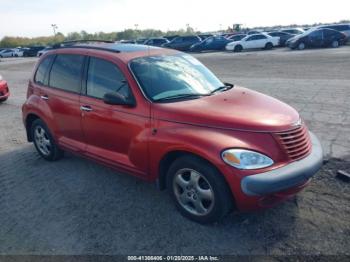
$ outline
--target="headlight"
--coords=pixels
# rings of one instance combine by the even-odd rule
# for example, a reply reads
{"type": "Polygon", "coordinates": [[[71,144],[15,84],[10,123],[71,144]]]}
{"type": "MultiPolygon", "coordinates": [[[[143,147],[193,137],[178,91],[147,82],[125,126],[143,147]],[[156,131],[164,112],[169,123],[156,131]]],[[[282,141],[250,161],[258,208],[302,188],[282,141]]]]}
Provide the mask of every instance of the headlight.
{"type": "Polygon", "coordinates": [[[257,169],[266,167],[270,166],[274,163],[272,159],[267,156],[260,153],[248,150],[240,149],[229,149],[222,152],[221,156],[224,161],[225,162],[230,165],[239,169],[257,169]]]}

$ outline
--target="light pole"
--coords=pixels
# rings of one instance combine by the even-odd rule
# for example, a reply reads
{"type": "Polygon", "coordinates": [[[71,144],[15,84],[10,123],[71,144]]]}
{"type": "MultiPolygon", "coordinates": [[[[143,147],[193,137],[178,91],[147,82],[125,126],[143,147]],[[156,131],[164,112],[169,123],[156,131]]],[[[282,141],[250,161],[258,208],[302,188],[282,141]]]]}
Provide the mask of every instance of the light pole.
{"type": "Polygon", "coordinates": [[[59,27],[55,24],[51,24],[52,28],[53,28],[54,36],[56,36],[56,31],[58,28],[59,27]]]}

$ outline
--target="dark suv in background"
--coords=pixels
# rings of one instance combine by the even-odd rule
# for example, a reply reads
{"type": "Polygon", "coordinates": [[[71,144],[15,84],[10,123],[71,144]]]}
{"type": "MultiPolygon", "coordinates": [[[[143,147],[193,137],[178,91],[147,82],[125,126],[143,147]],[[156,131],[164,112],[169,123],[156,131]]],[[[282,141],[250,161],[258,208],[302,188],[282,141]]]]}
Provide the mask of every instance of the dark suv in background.
{"type": "Polygon", "coordinates": [[[335,30],[343,33],[347,35],[348,39],[350,36],[350,24],[337,24],[333,25],[329,25],[321,26],[318,27],[319,29],[326,28],[335,30]]]}
{"type": "Polygon", "coordinates": [[[26,57],[33,57],[37,56],[38,52],[44,49],[46,47],[44,46],[33,46],[28,48],[23,51],[23,56],[26,57]]]}
{"type": "Polygon", "coordinates": [[[201,38],[195,35],[191,35],[193,36],[182,36],[175,38],[170,42],[163,45],[161,46],[168,48],[176,49],[181,51],[185,51],[189,50],[192,45],[198,43],[202,41],[201,38]]]}

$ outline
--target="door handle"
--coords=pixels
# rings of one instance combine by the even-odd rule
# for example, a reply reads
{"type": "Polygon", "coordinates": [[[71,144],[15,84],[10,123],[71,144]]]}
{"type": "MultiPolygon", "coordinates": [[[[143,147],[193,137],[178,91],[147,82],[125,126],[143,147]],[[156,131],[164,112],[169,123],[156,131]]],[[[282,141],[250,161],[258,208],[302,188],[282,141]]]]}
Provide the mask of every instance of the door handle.
{"type": "Polygon", "coordinates": [[[46,95],[41,95],[40,98],[44,100],[48,100],[50,98],[46,95]]]}
{"type": "Polygon", "coordinates": [[[92,108],[89,106],[81,106],[80,109],[81,111],[85,111],[88,112],[92,111],[92,108]]]}

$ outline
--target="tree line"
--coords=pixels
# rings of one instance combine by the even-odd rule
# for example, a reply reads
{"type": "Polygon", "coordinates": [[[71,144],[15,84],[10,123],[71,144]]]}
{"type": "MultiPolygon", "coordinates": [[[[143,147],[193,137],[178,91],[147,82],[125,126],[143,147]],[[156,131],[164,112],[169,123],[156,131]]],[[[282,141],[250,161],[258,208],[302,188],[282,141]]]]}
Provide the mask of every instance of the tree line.
{"type": "Polygon", "coordinates": [[[155,37],[175,35],[197,34],[201,32],[195,32],[193,28],[189,27],[187,29],[183,29],[164,32],[160,30],[148,29],[143,30],[129,29],[125,29],[124,31],[116,32],[104,33],[106,32],[89,33],[85,31],[68,33],[67,35],[62,34],[64,33],[59,32],[54,36],[35,37],[31,38],[27,37],[13,37],[7,36],[3,37],[0,43],[0,47],[14,48],[15,47],[23,47],[37,45],[51,45],[62,42],[66,41],[79,40],[87,40],[92,39],[97,40],[109,40],[113,41],[124,40],[129,40],[133,39],[155,37]]]}

